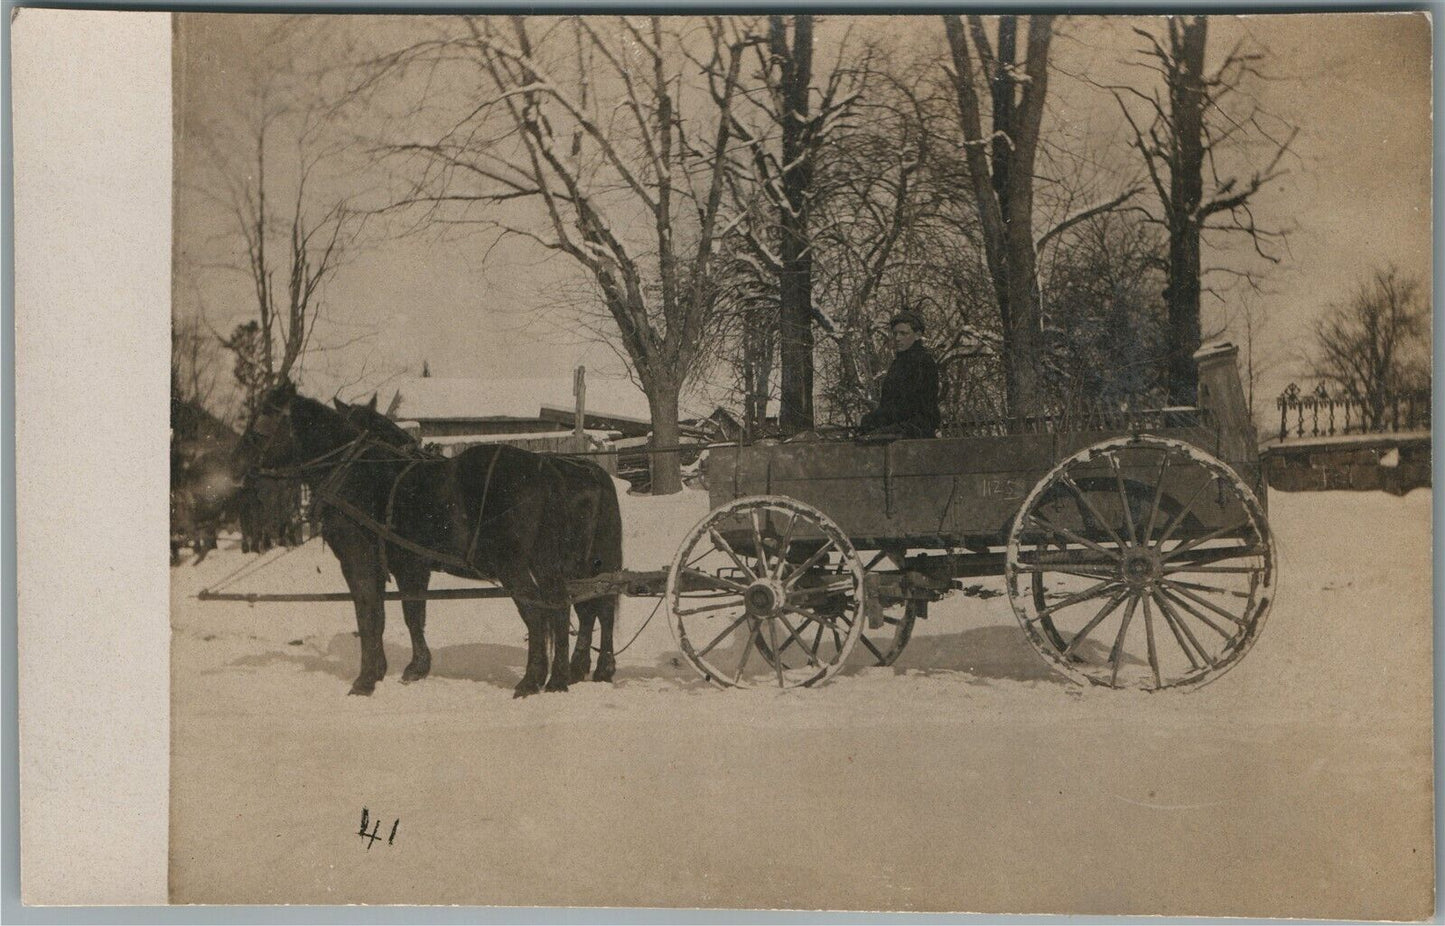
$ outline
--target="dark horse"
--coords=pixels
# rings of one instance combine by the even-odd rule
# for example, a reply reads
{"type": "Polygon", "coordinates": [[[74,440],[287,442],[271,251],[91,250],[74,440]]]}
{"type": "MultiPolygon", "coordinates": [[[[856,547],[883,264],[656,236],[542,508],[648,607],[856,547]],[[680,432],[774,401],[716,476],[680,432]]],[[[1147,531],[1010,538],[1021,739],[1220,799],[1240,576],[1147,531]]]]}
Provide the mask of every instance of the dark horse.
{"type": "MultiPolygon", "coordinates": [[[[591,463],[547,457],[502,444],[476,446],[451,459],[424,455],[414,448],[411,438],[369,406],[338,405],[337,411],[299,394],[285,381],[266,395],[234,455],[238,469],[296,476],[307,482],[320,507],[321,534],[337,557],[355,605],[361,645],[361,667],[350,693],[370,694],[387,669],[382,641],[385,585],[388,572],[404,595],[424,593],[433,571],[497,581],[514,601],[527,628],[528,664],[514,695],[564,690],[588,671],[592,622],[601,622],[602,650],[594,680],[610,680],[615,668],[611,638],[617,603],[616,594],[575,602],[581,626],[575,658],[568,661],[569,581],[621,569],[621,523],[615,487],[603,469],[591,463]]],[[[404,683],[422,679],[430,672],[430,653],[424,637],[425,601],[403,601],[403,612],[413,645],[413,657],[401,676],[404,683]]]]}

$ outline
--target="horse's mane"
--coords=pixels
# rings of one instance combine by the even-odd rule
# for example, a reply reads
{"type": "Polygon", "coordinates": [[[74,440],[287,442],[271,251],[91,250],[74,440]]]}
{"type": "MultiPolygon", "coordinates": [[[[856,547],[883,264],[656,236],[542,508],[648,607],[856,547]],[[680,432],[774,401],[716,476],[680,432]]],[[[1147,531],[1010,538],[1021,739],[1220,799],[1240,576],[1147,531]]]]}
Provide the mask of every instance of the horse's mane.
{"type": "Polygon", "coordinates": [[[416,438],[401,428],[395,421],[378,411],[370,404],[349,404],[336,400],[337,412],[346,422],[381,439],[390,445],[409,448],[416,448],[420,445],[416,438]]]}

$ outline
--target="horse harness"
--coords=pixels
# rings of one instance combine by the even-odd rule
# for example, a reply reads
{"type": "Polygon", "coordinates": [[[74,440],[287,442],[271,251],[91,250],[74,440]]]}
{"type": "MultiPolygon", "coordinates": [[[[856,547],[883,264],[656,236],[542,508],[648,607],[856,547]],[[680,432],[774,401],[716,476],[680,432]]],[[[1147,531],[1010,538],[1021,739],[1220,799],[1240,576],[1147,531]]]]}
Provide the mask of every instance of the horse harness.
{"type": "MultiPolygon", "coordinates": [[[[256,474],[266,478],[293,479],[310,470],[325,468],[332,470],[318,486],[312,504],[313,513],[322,505],[331,506],[365,529],[377,535],[379,552],[384,574],[389,573],[385,548],[389,542],[422,557],[470,573],[480,579],[487,580],[474,563],[483,527],[503,517],[511,511],[510,507],[489,517],[483,517],[496,465],[502,454],[494,452],[486,470],[477,519],[464,557],[426,547],[401,535],[393,526],[396,498],[403,479],[422,463],[445,462],[445,458],[427,455],[390,444],[363,430],[356,439],[303,463],[287,468],[255,470],[256,474]],[[406,463],[393,480],[388,492],[383,522],[339,494],[339,490],[352,466],[362,463],[361,455],[373,446],[401,454],[406,463]]],[[[258,417],[254,430],[271,441],[280,419],[289,417],[289,409],[278,411],[267,409],[258,417]]],[[[516,600],[551,606],[555,603],[512,597],[516,600]]],[[[549,461],[547,457],[538,455],[538,471],[549,461]]],[[[560,461],[582,467],[581,462],[565,459],[560,461]]]]}

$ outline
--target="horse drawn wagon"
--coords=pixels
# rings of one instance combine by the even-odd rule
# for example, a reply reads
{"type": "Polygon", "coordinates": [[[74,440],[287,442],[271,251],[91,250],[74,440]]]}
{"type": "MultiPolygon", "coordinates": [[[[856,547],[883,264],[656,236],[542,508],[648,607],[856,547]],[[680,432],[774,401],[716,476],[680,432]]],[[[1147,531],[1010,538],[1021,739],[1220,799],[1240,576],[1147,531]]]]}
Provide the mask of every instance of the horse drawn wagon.
{"type": "Polygon", "coordinates": [[[689,663],[721,686],[815,684],[835,674],[861,646],[862,661],[886,666],[898,658],[931,604],[972,577],[1003,576],[1008,599],[1029,641],[1053,667],[1074,680],[1114,687],[1166,688],[1207,682],[1233,665],[1257,639],[1272,599],[1274,552],[1264,508],[1265,487],[1231,346],[1200,353],[1199,407],[1110,414],[1092,422],[1035,421],[1027,433],[895,441],[881,444],[805,443],[742,446],[711,451],[708,473],[712,510],[683,541],[668,573],[666,602],[679,646],[689,663]]]}
{"type": "MultiPolygon", "coordinates": [[[[616,568],[565,578],[566,598],[575,604],[618,595],[661,596],[681,653],[707,680],[723,687],[814,685],[851,663],[888,665],[898,658],[930,606],[970,578],[998,576],[1027,639],[1054,668],[1077,682],[1154,689],[1203,684],[1230,668],[1246,653],[1261,631],[1273,595],[1274,549],[1266,518],[1265,486],[1231,346],[1199,353],[1199,401],[1197,407],[1114,412],[1089,421],[1050,419],[1010,423],[1006,433],[883,442],[794,442],[713,447],[706,463],[711,510],[683,539],[668,569],[637,573],[616,568]]],[[[326,486],[342,484],[333,471],[319,487],[317,501],[375,537],[384,571],[387,550],[466,575],[470,560],[421,546],[390,521],[400,481],[429,462],[384,435],[389,424],[374,420],[344,447],[348,461],[385,445],[377,465],[400,467],[377,512],[370,516],[326,486]]],[[[376,595],[376,601],[508,596],[523,600],[505,588],[428,589],[422,584],[376,595]]],[[[208,599],[312,601],[353,599],[353,593],[245,595],[203,592],[208,599]]],[[[572,679],[586,669],[592,622],[584,617],[572,679]]],[[[610,610],[604,620],[603,677],[611,677],[610,610]]],[[[481,531],[487,493],[474,506],[481,531]]],[[[329,468],[341,449],[323,450],[329,468]]]]}

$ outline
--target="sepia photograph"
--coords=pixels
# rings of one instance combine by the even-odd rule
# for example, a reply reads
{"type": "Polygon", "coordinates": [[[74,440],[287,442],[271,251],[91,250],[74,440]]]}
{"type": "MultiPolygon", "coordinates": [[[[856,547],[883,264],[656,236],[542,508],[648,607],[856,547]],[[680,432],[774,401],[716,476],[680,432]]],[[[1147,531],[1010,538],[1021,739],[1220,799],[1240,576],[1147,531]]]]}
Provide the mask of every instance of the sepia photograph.
{"type": "Polygon", "coordinates": [[[171,16],[168,900],[175,904],[386,904],[1427,920],[1436,915],[1432,618],[1432,22],[1425,13],[853,15],[796,10],[715,15],[356,15],[176,13],[171,16]]]}

